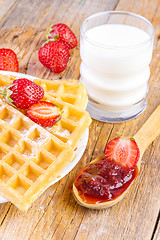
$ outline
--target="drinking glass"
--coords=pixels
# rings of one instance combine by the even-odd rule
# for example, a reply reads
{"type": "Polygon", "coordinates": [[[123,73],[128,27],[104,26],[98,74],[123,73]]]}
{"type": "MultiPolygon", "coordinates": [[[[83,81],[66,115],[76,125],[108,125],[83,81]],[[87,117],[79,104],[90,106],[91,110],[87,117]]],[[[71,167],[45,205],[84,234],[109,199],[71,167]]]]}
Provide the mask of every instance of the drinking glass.
{"type": "Polygon", "coordinates": [[[152,24],[148,20],[141,16],[133,13],[119,11],[110,11],[95,14],[87,18],[82,24],[80,30],[80,54],[82,61],[80,68],[81,80],[88,92],[88,97],[89,101],[87,107],[91,117],[100,121],[109,122],[122,122],[136,117],[142,113],[145,109],[147,104],[148,81],[150,74],[150,70],[149,65],[151,61],[152,57],[154,34],[154,29],[152,24]],[[128,43],[128,38],[130,34],[130,30],[135,32],[132,42],[128,43]],[[116,34],[109,42],[110,34],[116,34]],[[145,34],[145,39],[141,40],[141,35],[145,34]],[[106,24],[110,32],[106,28],[106,24]],[[117,36],[117,32],[120,34],[117,36]],[[107,38],[107,44],[105,41],[107,38]]]}

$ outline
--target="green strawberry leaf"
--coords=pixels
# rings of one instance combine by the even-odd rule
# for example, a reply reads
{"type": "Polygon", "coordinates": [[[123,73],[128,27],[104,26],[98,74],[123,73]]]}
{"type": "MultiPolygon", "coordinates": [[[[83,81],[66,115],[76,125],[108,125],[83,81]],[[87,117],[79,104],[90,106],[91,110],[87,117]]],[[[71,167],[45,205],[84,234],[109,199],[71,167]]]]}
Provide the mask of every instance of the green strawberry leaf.
{"type": "Polygon", "coordinates": [[[12,83],[11,85],[4,87],[3,92],[0,93],[4,98],[7,103],[16,108],[17,107],[13,104],[13,100],[9,97],[12,95],[13,91],[10,90],[10,87],[14,86],[13,85],[12,83]]]}
{"type": "Polygon", "coordinates": [[[54,35],[54,39],[55,41],[58,40],[59,36],[59,35],[58,33],[55,37],[54,35]]]}
{"type": "Polygon", "coordinates": [[[136,140],[132,137],[129,139],[134,141],[136,140]]]}

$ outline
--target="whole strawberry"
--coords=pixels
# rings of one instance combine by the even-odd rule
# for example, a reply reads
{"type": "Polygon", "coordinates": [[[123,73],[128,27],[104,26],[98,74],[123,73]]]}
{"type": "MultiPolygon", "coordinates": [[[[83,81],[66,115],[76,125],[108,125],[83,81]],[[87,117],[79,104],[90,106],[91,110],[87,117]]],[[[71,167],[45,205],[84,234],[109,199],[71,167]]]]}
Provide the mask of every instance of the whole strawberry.
{"type": "Polygon", "coordinates": [[[47,39],[52,39],[56,41],[61,41],[65,43],[68,47],[70,49],[72,49],[76,47],[77,45],[77,39],[75,35],[67,25],[62,23],[60,23],[53,25],[49,30],[47,35],[47,39]]]}
{"type": "Polygon", "coordinates": [[[66,67],[69,60],[69,52],[68,48],[63,42],[59,41],[49,41],[49,42],[44,44],[44,46],[40,48],[38,54],[39,60],[44,66],[48,68],[55,73],[59,73],[65,70],[66,67]]]}
{"type": "Polygon", "coordinates": [[[19,64],[17,58],[17,57],[14,51],[10,49],[8,49],[2,48],[4,49],[0,49],[0,70],[9,71],[18,72],[19,70],[19,64]]]}
{"type": "Polygon", "coordinates": [[[44,89],[35,83],[27,79],[23,78],[21,79],[17,79],[12,82],[9,86],[7,86],[4,88],[2,93],[1,93],[5,99],[7,103],[18,108],[25,109],[32,105],[32,104],[36,103],[43,98],[44,94],[44,89]]]}

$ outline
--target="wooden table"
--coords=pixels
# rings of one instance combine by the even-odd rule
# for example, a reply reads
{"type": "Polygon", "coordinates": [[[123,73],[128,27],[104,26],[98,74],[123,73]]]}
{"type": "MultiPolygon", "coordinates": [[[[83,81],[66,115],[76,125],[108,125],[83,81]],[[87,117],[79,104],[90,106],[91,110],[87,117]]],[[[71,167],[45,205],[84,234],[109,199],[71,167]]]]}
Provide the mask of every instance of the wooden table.
{"type": "Polygon", "coordinates": [[[73,198],[71,190],[72,184],[78,172],[90,161],[102,153],[107,142],[111,139],[117,136],[133,136],[143,124],[160,102],[159,96],[160,90],[160,0],[99,0],[95,1],[91,0],[28,0],[0,0],[0,47],[11,48],[17,53],[20,65],[20,72],[43,78],[53,79],[70,78],[78,79],[80,75],[79,70],[80,61],[79,48],[79,44],[76,49],[71,51],[71,57],[67,69],[62,73],[58,75],[53,73],[38,62],[38,51],[45,39],[46,30],[52,23],[63,22],[70,26],[79,39],[79,29],[82,22],[88,16],[97,12],[109,10],[124,10],[134,12],[142,15],[152,22],[156,31],[153,56],[151,64],[151,76],[149,82],[150,89],[148,95],[148,105],[146,110],[142,115],[135,119],[125,123],[117,124],[112,124],[104,123],[93,120],[90,129],[90,134],[88,144],[84,154],[82,158],[74,169],[65,177],[57,183],[46,190],[32,205],[26,213],[20,211],[12,203],[0,204],[0,240],[21,240],[32,239],[36,240],[45,239],[70,240],[74,239],[93,240],[97,239],[114,240],[160,240],[160,173],[160,159],[159,154],[160,148],[159,137],[154,142],[146,151],[143,158],[141,171],[136,183],[124,200],[109,209],[103,210],[94,210],[86,209],[78,205],[73,198]]]}

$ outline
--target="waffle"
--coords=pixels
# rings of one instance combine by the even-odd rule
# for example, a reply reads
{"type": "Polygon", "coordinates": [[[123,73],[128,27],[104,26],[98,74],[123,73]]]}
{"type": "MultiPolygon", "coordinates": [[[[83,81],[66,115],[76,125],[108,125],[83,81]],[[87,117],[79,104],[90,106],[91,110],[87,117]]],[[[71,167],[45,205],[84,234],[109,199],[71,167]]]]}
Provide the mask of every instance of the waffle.
{"type": "MultiPolygon", "coordinates": [[[[82,83],[78,83],[78,81],[76,80],[52,80],[54,81],[49,80],[35,79],[30,79],[33,81],[37,84],[41,86],[44,90],[46,92],[52,97],[62,101],[65,103],[68,103],[74,106],[79,108],[81,110],[85,110],[88,101],[87,94],[87,93],[82,83]]],[[[0,74],[0,87],[2,87],[8,85],[14,81],[17,77],[13,76],[5,75],[0,74]]]]}
{"type": "MultiPolygon", "coordinates": [[[[44,96],[43,101],[51,102],[59,106],[59,107],[62,112],[61,120],[53,126],[45,129],[31,121],[26,115],[26,111],[24,110],[20,111],[5,103],[4,99],[0,100],[0,166],[0,194],[16,205],[17,207],[23,211],[27,210],[30,205],[52,182],[58,176],[60,171],[74,158],[74,151],[81,137],[91,122],[91,119],[88,112],[84,111],[87,103],[87,95],[83,85],[78,83],[76,80],[62,80],[52,81],[48,80],[34,79],[33,81],[44,88],[44,96]]],[[[5,86],[9,84],[18,77],[10,76],[0,75],[0,91],[5,86]]]]}
{"type": "MultiPolygon", "coordinates": [[[[65,80],[59,80],[55,81],[35,79],[36,80],[32,80],[37,84],[42,86],[45,92],[44,96],[45,97],[41,100],[51,102],[55,104],[59,107],[62,112],[62,116],[60,121],[56,124],[51,127],[46,128],[47,132],[48,131],[65,143],[70,145],[74,149],[75,149],[80,139],[87,128],[91,124],[91,119],[88,112],[83,110],[86,103],[87,96],[86,95],[86,91],[81,83],[80,85],[76,80],[65,80]],[[63,96],[66,96],[64,92],[68,91],[67,96],[71,95],[71,89],[74,93],[76,97],[77,92],[76,100],[71,103],[65,103],[67,102],[62,100],[64,100],[63,96]],[[80,107],[80,99],[82,96],[82,104],[80,107]]],[[[10,83],[16,78],[12,76],[8,76],[0,75],[0,87],[11,84],[10,83]]],[[[25,115],[26,115],[26,111],[22,111],[25,115]]]]}
{"type": "Polygon", "coordinates": [[[42,100],[50,102],[55,104],[59,107],[62,112],[61,116],[61,120],[51,127],[47,127],[46,130],[47,130],[58,138],[65,143],[70,145],[73,149],[75,149],[81,137],[90,124],[91,123],[91,119],[88,112],[79,110],[79,109],[69,104],[67,104],[60,100],[54,98],[45,93],[44,97],[42,100]]]}
{"type": "Polygon", "coordinates": [[[30,204],[46,189],[59,174],[62,169],[71,161],[72,161],[75,155],[73,150],[67,145],[40,126],[34,123],[27,117],[21,113],[16,109],[0,100],[0,176],[0,194],[16,205],[20,210],[25,211],[29,208],[30,204]]]}
{"type": "Polygon", "coordinates": [[[37,84],[40,85],[44,90],[46,92],[52,97],[62,101],[66,103],[68,103],[82,110],[85,110],[87,105],[88,100],[87,93],[86,89],[85,89],[83,84],[78,82],[77,80],[55,80],[57,81],[46,80],[34,79],[36,80],[32,80],[37,84]]]}

